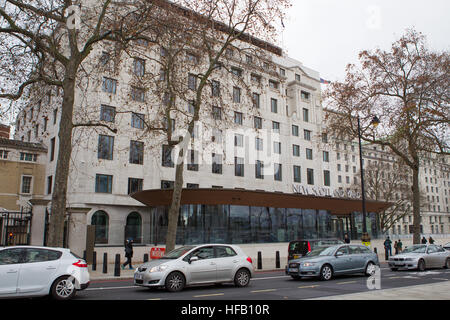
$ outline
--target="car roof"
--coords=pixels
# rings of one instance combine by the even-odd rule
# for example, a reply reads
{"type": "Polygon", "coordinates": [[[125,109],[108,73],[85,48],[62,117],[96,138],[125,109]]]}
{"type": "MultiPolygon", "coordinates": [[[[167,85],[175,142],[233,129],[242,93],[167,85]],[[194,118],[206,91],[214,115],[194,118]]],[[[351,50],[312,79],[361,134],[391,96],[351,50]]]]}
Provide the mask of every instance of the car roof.
{"type": "Polygon", "coordinates": [[[67,251],[70,252],[70,249],[66,248],[54,247],[38,246],[24,245],[18,245],[16,246],[10,246],[0,247],[0,250],[6,249],[19,248],[25,248],[40,249],[53,250],[67,252],[67,251]]]}

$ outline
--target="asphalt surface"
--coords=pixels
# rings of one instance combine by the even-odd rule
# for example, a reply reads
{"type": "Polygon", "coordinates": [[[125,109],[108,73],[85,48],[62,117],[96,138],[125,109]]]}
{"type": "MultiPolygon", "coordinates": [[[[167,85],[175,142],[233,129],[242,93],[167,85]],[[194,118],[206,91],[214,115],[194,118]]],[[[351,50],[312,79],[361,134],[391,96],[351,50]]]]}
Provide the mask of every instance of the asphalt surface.
{"type": "Polygon", "coordinates": [[[323,281],[305,278],[300,280],[295,280],[285,275],[284,271],[262,272],[257,272],[247,288],[237,288],[232,284],[187,287],[182,292],[170,293],[163,289],[150,289],[143,287],[135,286],[132,279],[100,280],[92,281],[88,289],[77,293],[75,300],[81,301],[92,300],[185,300],[194,301],[217,300],[285,300],[312,299],[331,297],[375,290],[397,288],[442,282],[450,280],[450,270],[444,269],[432,269],[424,272],[410,271],[398,271],[394,272],[382,265],[378,282],[373,281],[368,283],[369,278],[362,275],[350,275],[338,276],[329,281],[323,281]]]}

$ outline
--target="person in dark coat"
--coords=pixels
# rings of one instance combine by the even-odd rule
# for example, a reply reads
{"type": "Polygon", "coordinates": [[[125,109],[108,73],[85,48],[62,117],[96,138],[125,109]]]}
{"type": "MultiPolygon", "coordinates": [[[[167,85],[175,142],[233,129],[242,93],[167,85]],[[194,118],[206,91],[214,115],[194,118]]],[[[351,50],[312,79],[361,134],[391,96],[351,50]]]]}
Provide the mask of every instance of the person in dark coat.
{"type": "Polygon", "coordinates": [[[350,244],[350,237],[349,239],[347,232],[344,236],[344,242],[348,244],[349,242],[350,244]]]}
{"type": "Polygon", "coordinates": [[[385,241],[384,240],[385,257],[387,261],[389,257],[390,256],[392,255],[392,245],[391,247],[392,242],[389,236],[388,235],[385,241]]]}
{"type": "Polygon", "coordinates": [[[428,240],[429,244],[434,244],[435,240],[434,242],[434,239],[430,236],[428,240]]]}
{"type": "Polygon", "coordinates": [[[426,237],[425,239],[424,235],[421,241],[422,244],[426,244],[427,242],[426,237]]]}
{"type": "Polygon", "coordinates": [[[125,246],[125,256],[127,259],[127,261],[122,265],[122,269],[124,269],[126,265],[129,265],[129,269],[133,269],[132,265],[133,247],[132,243],[133,243],[132,239],[127,239],[125,246]]]}
{"type": "Polygon", "coordinates": [[[403,245],[401,241],[401,239],[399,239],[397,243],[397,249],[400,254],[402,251],[402,245],[403,245]]]}

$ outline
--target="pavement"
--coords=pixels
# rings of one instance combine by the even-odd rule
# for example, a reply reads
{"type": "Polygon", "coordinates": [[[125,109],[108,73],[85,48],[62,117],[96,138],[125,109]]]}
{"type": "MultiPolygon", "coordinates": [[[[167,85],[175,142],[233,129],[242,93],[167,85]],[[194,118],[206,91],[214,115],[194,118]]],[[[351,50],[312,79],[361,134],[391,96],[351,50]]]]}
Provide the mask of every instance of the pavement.
{"type": "MultiPolygon", "coordinates": [[[[310,300],[450,300],[450,281],[443,281],[435,283],[387,289],[373,290],[364,292],[315,298],[310,300]]],[[[124,270],[120,269],[120,276],[114,276],[114,264],[108,264],[107,269],[107,274],[103,273],[103,267],[100,263],[95,270],[91,270],[93,266],[89,265],[89,270],[91,281],[101,281],[121,279],[132,279],[134,274],[135,268],[140,264],[136,264],[133,269],[125,268],[124,270]]],[[[255,272],[267,272],[272,270],[263,270],[255,272]]],[[[281,269],[271,271],[283,271],[281,269]]]]}

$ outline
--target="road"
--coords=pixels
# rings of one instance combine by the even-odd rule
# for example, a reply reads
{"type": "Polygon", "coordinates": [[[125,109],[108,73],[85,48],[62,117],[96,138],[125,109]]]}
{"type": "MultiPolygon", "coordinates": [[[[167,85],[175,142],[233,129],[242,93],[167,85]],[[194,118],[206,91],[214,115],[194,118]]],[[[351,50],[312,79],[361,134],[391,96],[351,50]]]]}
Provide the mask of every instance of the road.
{"type": "MultiPolygon", "coordinates": [[[[360,275],[349,275],[336,277],[329,281],[321,281],[317,279],[309,279],[295,280],[279,271],[271,272],[257,272],[247,288],[237,288],[231,284],[214,285],[189,287],[178,293],[170,293],[163,289],[151,289],[134,286],[132,279],[104,280],[92,281],[89,288],[76,294],[75,300],[186,300],[193,301],[216,300],[290,300],[307,299],[361,292],[370,290],[367,285],[368,277],[360,275]]],[[[378,284],[380,289],[386,289],[432,283],[450,280],[450,270],[442,269],[434,269],[423,272],[411,271],[398,271],[394,272],[382,265],[378,284]]]]}

